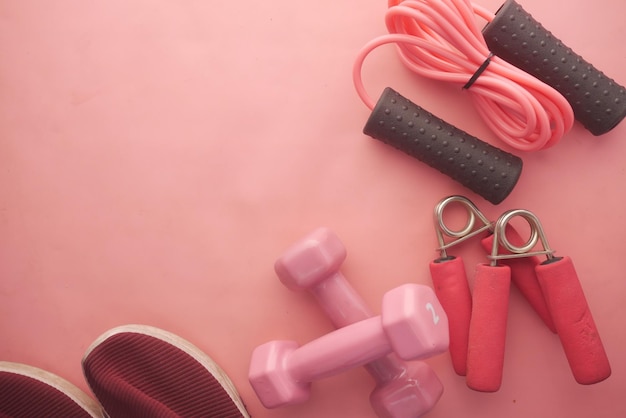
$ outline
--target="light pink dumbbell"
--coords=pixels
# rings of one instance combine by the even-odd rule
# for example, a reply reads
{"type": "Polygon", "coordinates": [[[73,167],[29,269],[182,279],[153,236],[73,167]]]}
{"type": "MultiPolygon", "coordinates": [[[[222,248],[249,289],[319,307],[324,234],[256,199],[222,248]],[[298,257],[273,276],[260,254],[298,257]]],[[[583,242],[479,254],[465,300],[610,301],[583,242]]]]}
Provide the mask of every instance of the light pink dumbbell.
{"type": "MultiPolygon", "coordinates": [[[[314,294],[320,305],[337,328],[343,327],[374,316],[365,302],[353,288],[339,270],[346,257],[346,249],[338,237],[329,228],[318,228],[288,248],[275,264],[275,270],[282,283],[292,290],[308,290],[314,294]]],[[[370,403],[380,418],[415,418],[420,417],[432,409],[443,393],[443,387],[438,377],[429,365],[423,362],[405,363],[392,354],[369,363],[364,366],[376,381],[376,386],[370,396],[370,403]]]]}
{"type": "Polygon", "coordinates": [[[383,296],[382,315],[366,319],[336,330],[302,346],[294,341],[272,341],[259,346],[253,351],[248,375],[251,385],[264,406],[270,408],[303,402],[309,398],[311,381],[322,379],[371,362],[394,352],[403,360],[416,360],[426,358],[447,351],[449,339],[446,316],[431,287],[415,284],[406,284],[389,291],[383,296]]]}

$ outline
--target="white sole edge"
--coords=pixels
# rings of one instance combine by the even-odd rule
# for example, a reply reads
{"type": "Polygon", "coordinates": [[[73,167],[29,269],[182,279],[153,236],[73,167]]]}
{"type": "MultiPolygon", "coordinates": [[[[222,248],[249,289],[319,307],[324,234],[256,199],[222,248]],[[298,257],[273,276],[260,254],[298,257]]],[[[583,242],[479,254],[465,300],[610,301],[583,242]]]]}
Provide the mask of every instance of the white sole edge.
{"type": "Polygon", "coordinates": [[[132,324],[112,328],[98,337],[88,348],[83,357],[82,364],[94,349],[108,339],[115,335],[126,333],[130,333],[146,335],[160,340],[170,344],[180,349],[202,365],[207,371],[213,375],[216,379],[225,389],[227,393],[243,417],[249,418],[249,414],[246,410],[235,386],[223,369],[203,351],[192,343],[177,335],[153,326],[132,324]]]}
{"type": "Polygon", "coordinates": [[[73,384],[61,377],[52,373],[36,367],[19,363],[0,361],[0,372],[7,372],[31,378],[38,381],[46,384],[58,390],[64,394],[83,409],[94,418],[105,418],[106,416],[99,403],[73,384]]]}

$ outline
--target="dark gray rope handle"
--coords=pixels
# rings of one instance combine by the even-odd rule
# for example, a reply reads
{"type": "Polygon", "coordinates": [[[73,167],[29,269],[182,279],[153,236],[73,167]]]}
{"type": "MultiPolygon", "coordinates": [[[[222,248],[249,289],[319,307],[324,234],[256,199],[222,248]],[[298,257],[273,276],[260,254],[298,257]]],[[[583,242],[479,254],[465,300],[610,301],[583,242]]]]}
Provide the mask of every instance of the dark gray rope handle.
{"type": "Polygon", "coordinates": [[[601,135],[613,129],[626,115],[626,89],[604,74],[571,50],[549,32],[517,3],[513,0],[507,0],[497,12],[494,20],[487,24],[483,31],[484,38],[491,52],[504,60],[530,74],[552,87],[563,95],[573,108],[575,118],[594,135],[601,135]]]}
{"type": "Polygon", "coordinates": [[[394,147],[442,172],[492,203],[497,204],[501,202],[511,193],[521,174],[522,160],[518,157],[506,152],[464,132],[427,111],[402,96],[391,88],[386,88],[374,108],[364,128],[364,133],[394,147]]]}

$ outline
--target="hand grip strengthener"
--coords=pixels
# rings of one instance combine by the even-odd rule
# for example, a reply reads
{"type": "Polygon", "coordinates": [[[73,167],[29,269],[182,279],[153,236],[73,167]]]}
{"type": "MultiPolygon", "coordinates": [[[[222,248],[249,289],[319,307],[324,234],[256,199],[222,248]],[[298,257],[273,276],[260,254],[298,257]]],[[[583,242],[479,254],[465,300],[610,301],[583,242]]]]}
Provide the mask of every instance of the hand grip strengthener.
{"type": "Polygon", "coordinates": [[[465,376],[466,370],[469,330],[472,307],[472,297],[470,291],[465,268],[462,257],[448,255],[448,249],[482,233],[492,229],[492,224],[470,200],[462,196],[449,196],[441,201],[435,206],[434,219],[440,253],[439,257],[431,262],[429,266],[435,292],[442,306],[448,317],[450,338],[449,349],[453,368],[458,375],[465,376]],[[446,208],[453,203],[461,204],[465,207],[468,217],[466,225],[459,230],[453,230],[445,224],[443,215],[446,208]],[[446,236],[453,239],[446,244],[446,236]],[[476,226],[477,218],[483,225],[476,226]]]}
{"type": "MultiPolygon", "coordinates": [[[[466,366],[470,320],[472,316],[472,297],[469,287],[464,264],[462,258],[447,254],[448,249],[481,234],[487,234],[481,240],[482,247],[489,253],[493,245],[494,239],[493,231],[494,225],[469,199],[458,195],[444,198],[434,208],[434,220],[440,254],[439,258],[431,262],[429,267],[435,291],[448,315],[450,328],[450,355],[455,372],[462,376],[466,375],[466,366]],[[451,229],[444,221],[444,213],[450,204],[462,205],[467,213],[467,220],[465,226],[458,230],[451,229]],[[446,242],[446,238],[453,239],[446,242]]],[[[541,262],[536,256],[520,259],[503,260],[502,263],[509,265],[511,272],[511,280],[551,331],[556,332],[539,284],[536,277],[534,267],[541,262]]],[[[518,242],[523,240],[510,224],[506,229],[507,235],[518,242]]]]}
{"type": "Polygon", "coordinates": [[[489,264],[483,264],[478,267],[474,287],[472,319],[470,324],[467,367],[467,383],[470,388],[481,391],[498,391],[501,382],[508,303],[508,289],[510,281],[510,267],[498,263],[503,260],[545,255],[546,259],[534,268],[571,370],[576,381],[581,384],[593,384],[608,378],[611,373],[609,362],[572,261],[568,256],[556,257],[548,244],[544,231],[537,216],[527,210],[517,209],[505,212],[497,221],[494,227],[494,240],[489,264]],[[507,236],[507,225],[518,216],[527,221],[530,227],[530,238],[522,245],[513,245],[507,236]],[[541,241],[542,250],[533,250],[541,241]],[[507,251],[501,253],[501,247],[507,251]]]}

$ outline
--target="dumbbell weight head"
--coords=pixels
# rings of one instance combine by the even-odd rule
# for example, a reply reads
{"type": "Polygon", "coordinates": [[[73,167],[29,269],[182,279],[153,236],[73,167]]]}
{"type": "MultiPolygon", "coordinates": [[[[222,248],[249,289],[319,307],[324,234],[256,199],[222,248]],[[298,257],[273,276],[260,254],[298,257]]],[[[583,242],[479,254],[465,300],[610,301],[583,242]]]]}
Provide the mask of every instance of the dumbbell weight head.
{"type": "Polygon", "coordinates": [[[301,403],[307,400],[310,394],[310,382],[302,382],[294,380],[290,374],[282,367],[285,359],[300,346],[294,341],[271,341],[257,347],[253,352],[248,375],[249,381],[262,404],[267,408],[275,408],[280,406],[301,403]]]}
{"type": "Polygon", "coordinates": [[[282,283],[288,288],[292,290],[312,289],[319,284],[338,272],[347,255],[345,247],[338,237],[327,228],[319,228],[302,240],[288,249],[275,263],[275,270],[282,283]]]}
{"type": "Polygon", "coordinates": [[[405,364],[405,373],[393,379],[386,380],[378,385],[370,395],[370,403],[373,409],[380,418],[414,418],[421,417],[428,412],[437,404],[443,393],[443,385],[432,368],[426,362],[416,361],[405,364]]]}
{"type": "Polygon", "coordinates": [[[336,327],[342,327],[370,317],[374,315],[365,302],[340,272],[340,267],[346,257],[346,250],[342,242],[330,229],[322,227],[317,229],[289,247],[275,263],[275,270],[282,283],[291,290],[308,290],[315,296],[321,307],[336,327]]]}
{"type": "Polygon", "coordinates": [[[413,284],[406,284],[388,291],[383,297],[381,322],[393,351],[401,358],[407,360],[415,360],[427,358],[447,351],[449,344],[448,319],[433,290],[429,286],[413,284]]]}

